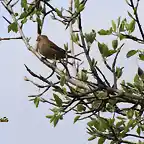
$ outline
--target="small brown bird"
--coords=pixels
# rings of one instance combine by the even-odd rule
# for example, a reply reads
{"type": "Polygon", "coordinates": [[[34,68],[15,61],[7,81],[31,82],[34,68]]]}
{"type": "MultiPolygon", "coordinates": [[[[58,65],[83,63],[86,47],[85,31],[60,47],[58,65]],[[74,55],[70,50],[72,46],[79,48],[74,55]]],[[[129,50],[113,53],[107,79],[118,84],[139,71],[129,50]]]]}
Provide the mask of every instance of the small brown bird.
{"type": "MultiPolygon", "coordinates": [[[[36,51],[38,52],[48,59],[53,59],[60,60],[66,58],[66,51],[63,49],[59,47],[51,41],[50,41],[46,35],[40,35],[38,36],[36,42],[37,40],[37,46],[36,51]]],[[[80,61],[80,59],[74,57],[69,55],[67,55],[68,58],[72,58],[76,59],[80,61]]]]}

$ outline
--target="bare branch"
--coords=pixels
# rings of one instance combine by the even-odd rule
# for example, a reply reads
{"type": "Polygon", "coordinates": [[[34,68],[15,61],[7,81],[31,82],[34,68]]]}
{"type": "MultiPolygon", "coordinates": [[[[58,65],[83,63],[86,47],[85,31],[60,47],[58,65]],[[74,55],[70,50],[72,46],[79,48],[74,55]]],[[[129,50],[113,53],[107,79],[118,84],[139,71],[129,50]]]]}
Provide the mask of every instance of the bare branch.
{"type": "Polygon", "coordinates": [[[6,18],[7,17],[2,16],[6,21],[7,22],[10,24],[12,23],[6,18]]]}
{"type": "Polygon", "coordinates": [[[85,54],[89,64],[91,71],[92,71],[94,76],[97,80],[98,84],[100,84],[106,87],[107,87],[105,83],[102,81],[98,75],[97,71],[96,70],[92,65],[92,61],[88,53],[85,42],[82,28],[81,21],[81,17],[79,14],[78,21],[78,25],[80,33],[80,35],[83,47],[85,54]]]}
{"type": "Polygon", "coordinates": [[[108,86],[110,87],[110,83],[108,81],[105,76],[100,69],[96,66],[96,68],[100,73],[108,86]]]}
{"type": "MultiPolygon", "coordinates": [[[[16,2],[11,5],[11,7],[13,7],[20,1],[18,0],[16,2]]],[[[8,5],[8,4],[7,3],[7,5],[8,5]]]]}
{"type": "Polygon", "coordinates": [[[135,18],[138,25],[138,27],[140,31],[143,41],[144,41],[144,33],[141,25],[140,22],[137,10],[139,4],[139,0],[137,0],[136,8],[134,5],[133,0],[130,0],[130,5],[131,3],[130,7],[131,6],[134,12],[135,18]]]}
{"type": "Polygon", "coordinates": [[[15,37],[11,38],[0,38],[0,41],[4,40],[8,40],[17,39],[22,39],[22,37],[15,37]]]}
{"type": "Polygon", "coordinates": [[[117,81],[115,67],[117,59],[118,56],[121,50],[121,49],[124,45],[124,43],[123,43],[118,50],[114,59],[112,66],[113,75],[114,79],[114,88],[117,88],[117,81]]]}
{"type": "Polygon", "coordinates": [[[11,0],[6,4],[9,5],[10,4],[12,0],[11,0]]]}
{"type": "MultiPolygon", "coordinates": [[[[74,23],[70,22],[70,28],[69,26],[70,32],[70,45],[71,55],[74,56],[75,55],[74,52],[74,43],[71,38],[71,36],[73,33],[73,24],[74,23]]],[[[70,5],[69,9],[70,13],[74,13],[73,12],[73,0],[70,0],[70,5]]],[[[74,75],[76,75],[76,64],[75,59],[71,59],[74,61],[72,62],[73,64],[74,75]]],[[[73,14],[71,14],[71,15],[72,15],[73,14]]]]}

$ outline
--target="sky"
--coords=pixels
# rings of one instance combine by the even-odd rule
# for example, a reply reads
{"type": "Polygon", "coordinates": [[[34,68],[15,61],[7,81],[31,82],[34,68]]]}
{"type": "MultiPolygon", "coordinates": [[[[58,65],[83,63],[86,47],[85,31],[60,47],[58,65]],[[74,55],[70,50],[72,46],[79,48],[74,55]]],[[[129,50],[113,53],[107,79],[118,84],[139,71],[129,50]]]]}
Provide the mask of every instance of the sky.
{"type": "MultiPolygon", "coordinates": [[[[40,93],[35,86],[28,82],[24,82],[24,75],[32,79],[32,78],[25,69],[24,64],[25,64],[35,72],[39,74],[46,75],[49,73],[50,69],[45,67],[30,51],[28,51],[22,40],[13,40],[9,41],[0,41],[0,64],[1,68],[0,73],[0,82],[1,80],[0,89],[0,117],[5,116],[9,118],[9,123],[0,123],[0,129],[1,143],[6,144],[24,144],[29,143],[40,144],[45,144],[49,143],[56,144],[58,143],[63,144],[92,144],[95,142],[87,142],[88,136],[86,132],[86,121],[82,121],[75,124],[73,122],[74,115],[71,113],[65,116],[63,121],[60,121],[56,128],[53,127],[45,117],[47,115],[50,113],[49,108],[52,106],[45,104],[40,104],[38,108],[35,108],[35,105],[29,101],[28,95],[36,94],[40,93]]],[[[102,0],[88,0],[85,10],[82,15],[83,25],[84,32],[88,32],[92,29],[98,30],[103,28],[104,29],[108,29],[111,25],[111,20],[116,20],[120,16],[127,17],[127,10],[130,10],[126,4],[124,0],[108,0],[110,1],[102,0]]],[[[125,57],[127,51],[131,49],[135,49],[142,48],[140,44],[138,48],[136,43],[127,40],[127,43],[124,47],[118,60],[118,65],[125,66],[124,73],[122,79],[126,79],[128,81],[132,81],[132,79],[137,70],[137,66],[140,65],[144,69],[144,64],[138,61],[136,57],[133,57],[127,60],[125,57]]],[[[63,47],[63,44],[70,41],[69,34],[69,30],[65,30],[64,26],[56,21],[51,20],[51,17],[47,17],[44,24],[44,28],[42,33],[48,35],[49,39],[52,39],[58,46],[63,47]]],[[[10,19],[12,19],[7,12],[0,3],[0,37],[11,37],[18,36],[20,35],[11,32],[9,34],[7,28],[8,24],[2,17],[3,15],[10,19]]],[[[37,34],[36,25],[30,22],[28,22],[23,30],[26,36],[31,38],[30,44],[35,46],[35,41],[37,34]]],[[[98,53],[97,45],[93,45],[93,50],[92,57],[95,57],[99,62],[100,67],[105,73],[108,77],[109,81],[112,78],[110,72],[106,70],[98,53]]],[[[68,0],[52,0],[50,3],[56,7],[62,7],[66,8],[70,5],[68,0]]],[[[144,24],[143,13],[144,5],[144,1],[140,2],[139,12],[142,26],[144,24]]],[[[110,44],[112,38],[106,37],[98,37],[98,39],[107,43],[110,44]]],[[[135,35],[139,36],[139,32],[136,30],[135,35]]],[[[47,95],[48,98],[52,96],[50,92],[47,95]]],[[[19,6],[14,10],[20,11],[19,6]]]]}

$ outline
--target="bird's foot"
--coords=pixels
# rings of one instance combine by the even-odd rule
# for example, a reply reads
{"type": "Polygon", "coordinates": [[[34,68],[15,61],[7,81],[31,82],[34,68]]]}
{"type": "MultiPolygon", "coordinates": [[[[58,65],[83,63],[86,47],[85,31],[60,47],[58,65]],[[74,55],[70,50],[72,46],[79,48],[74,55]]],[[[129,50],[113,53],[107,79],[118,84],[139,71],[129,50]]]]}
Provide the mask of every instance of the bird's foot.
{"type": "Polygon", "coordinates": [[[45,57],[41,57],[42,62],[43,61],[48,59],[45,57]]]}
{"type": "Polygon", "coordinates": [[[56,66],[56,61],[54,61],[53,60],[52,65],[56,66]]]}

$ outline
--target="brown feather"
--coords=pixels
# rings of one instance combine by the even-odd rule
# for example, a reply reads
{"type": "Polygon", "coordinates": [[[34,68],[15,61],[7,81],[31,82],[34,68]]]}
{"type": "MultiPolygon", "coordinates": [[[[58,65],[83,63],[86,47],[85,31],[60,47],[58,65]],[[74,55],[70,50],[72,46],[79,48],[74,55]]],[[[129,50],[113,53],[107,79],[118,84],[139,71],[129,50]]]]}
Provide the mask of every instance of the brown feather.
{"type": "MultiPolygon", "coordinates": [[[[66,51],[63,49],[59,47],[51,41],[50,41],[46,35],[39,35],[37,38],[37,46],[36,51],[39,51],[41,55],[42,54],[44,56],[49,59],[58,59],[56,60],[62,59],[66,57],[66,51]]],[[[73,58],[79,60],[81,60],[72,56],[68,55],[69,58],[73,58]]]]}

